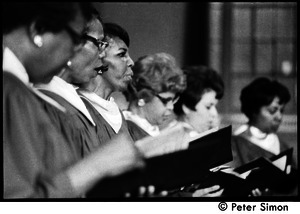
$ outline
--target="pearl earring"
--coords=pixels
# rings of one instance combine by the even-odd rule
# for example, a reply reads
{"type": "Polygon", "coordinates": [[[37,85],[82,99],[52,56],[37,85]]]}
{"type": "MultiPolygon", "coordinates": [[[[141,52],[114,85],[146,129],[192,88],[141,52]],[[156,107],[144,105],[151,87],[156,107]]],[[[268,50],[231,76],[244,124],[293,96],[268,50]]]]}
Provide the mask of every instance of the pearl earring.
{"type": "Polygon", "coordinates": [[[69,68],[72,64],[73,63],[69,60],[67,63],[67,65],[69,68]]]}
{"type": "Polygon", "coordinates": [[[39,48],[43,46],[43,41],[41,36],[37,35],[36,36],[35,35],[33,40],[35,44],[35,46],[36,44],[39,48]]]}
{"type": "Polygon", "coordinates": [[[145,105],[145,100],[143,99],[139,99],[138,102],[138,106],[141,107],[145,105]]]}

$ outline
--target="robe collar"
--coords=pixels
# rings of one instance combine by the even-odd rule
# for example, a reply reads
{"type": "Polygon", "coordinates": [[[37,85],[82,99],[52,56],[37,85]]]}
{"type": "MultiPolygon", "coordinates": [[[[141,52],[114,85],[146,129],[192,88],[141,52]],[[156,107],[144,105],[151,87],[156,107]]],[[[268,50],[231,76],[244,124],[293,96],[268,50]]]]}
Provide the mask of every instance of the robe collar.
{"type": "Polygon", "coordinates": [[[151,136],[156,136],[160,134],[160,131],[158,126],[154,126],[148,122],[149,121],[144,118],[143,118],[138,115],[133,113],[134,112],[129,111],[125,110],[127,111],[123,111],[123,112],[125,119],[133,122],[145,131],[151,136]]]}
{"type": "Polygon", "coordinates": [[[96,93],[84,90],[79,89],[78,91],[79,91],[81,95],[80,96],[88,101],[97,111],[110,125],[116,133],[118,133],[122,125],[122,118],[121,113],[118,106],[115,102],[113,96],[112,98],[111,96],[109,100],[106,100],[96,94],[96,93]]]}
{"type": "Polygon", "coordinates": [[[42,93],[35,88],[34,88],[32,83],[29,81],[29,77],[27,72],[24,66],[23,65],[14,53],[7,47],[5,47],[3,53],[3,72],[7,72],[12,74],[15,76],[27,86],[33,93],[39,97],[52,105],[58,109],[66,113],[66,109],[57,102],[51,98],[42,93]]]}
{"type": "Polygon", "coordinates": [[[81,99],[79,95],[77,93],[75,86],[66,82],[66,81],[61,78],[57,76],[54,76],[52,80],[47,84],[40,84],[36,85],[36,87],[42,89],[50,91],[60,96],[70,103],[70,104],[83,114],[90,122],[95,127],[95,123],[92,118],[84,103],[81,99]]]}

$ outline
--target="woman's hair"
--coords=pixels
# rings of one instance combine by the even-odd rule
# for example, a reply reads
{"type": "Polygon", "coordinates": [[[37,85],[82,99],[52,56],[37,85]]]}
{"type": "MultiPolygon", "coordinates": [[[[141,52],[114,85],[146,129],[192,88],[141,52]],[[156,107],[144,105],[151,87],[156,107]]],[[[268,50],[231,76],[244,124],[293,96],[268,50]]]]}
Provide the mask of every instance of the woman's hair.
{"type": "Polygon", "coordinates": [[[121,39],[127,46],[128,48],[130,44],[130,39],[127,31],[123,28],[117,24],[115,23],[104,23],[104,32],[105,36],[110,37],[110,38],[117,37],[121,39]]]}
{"type": "Polygon", "coordinates": [[[262,106],[266,106],[272,103],[275,97],[279,98],[279,104],[285,104],[289,102],[291,96],[287,88],[276,80],[271,80],[265,77],[259,77],[253,81],[248,85],[242,89],[240,97],[241,105],[241,110],[250,120],[254,114],[258,114],[262,106]]]}
{"type": "Polygon", "coordinates": [[[196,110],[195,107],[202,97],[204,93],[210,90],[214,90],[216,93],[216,98],[220,100],[223,96],[224,90],[224,83],[220,75],[216,71],[211,68],[204,66],[200,65],[198,66],[190,66],[183,68],[184,72],[186,76],[187,86],[186,88],[180,96],[179,100],[174,104],[174,110],[175,114],[179,115],[183,115],[184,113],[182,109],[182,105],[186,106],[192,110],[196,110]]]}
{"type": "Polygon", "coordinates": [[[2,17],[4,21],[2,22],[3,28],[3,33],[6,34],[19,27],[24,26],[28,26],[35,21],[38,32],[42,32],[58,32],[64,29],[67,24],[74,19],[78,11],[81,11],[83,16],[87,21],[91,19],[91,15],[92,7],[91,3],[60,2],[38,2],[2,2],[2,17]]]}
{"type": "Polygon", "coordinates": [[[99,20],[99,21],[103,26],[103,21],[98,11],[96,10],[98,9],[92,8],[91,7],[91,11],[89,15],[89,19],[85,27],[84,34],[88,33],[89,32],[91,27],[91,22],[92,24],[93,20],[99,20]]]}
{"type": "Polygon", "coordinates": [[[124,92],[125,96],[129,102],[136,101],[139,99],[143,99],[147,102],[151,101],[155,94],[166,92],[171,92],[177,94],[183,91],[185,87],[185,77],[182,70],[176,65],[175,58],[169,54],[165,53],[157,53],[155,54],[147,55],[139,58],[135,63],[132,69],[134,74],[132,82],[128,85],[128,90],[124,92]]]}

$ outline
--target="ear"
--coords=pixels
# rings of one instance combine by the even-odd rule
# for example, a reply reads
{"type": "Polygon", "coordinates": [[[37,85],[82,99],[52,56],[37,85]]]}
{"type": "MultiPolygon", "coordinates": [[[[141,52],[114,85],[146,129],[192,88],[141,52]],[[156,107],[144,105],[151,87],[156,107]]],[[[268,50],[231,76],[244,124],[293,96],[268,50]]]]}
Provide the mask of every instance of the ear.
{"type": "Polygon", "coordinates": [[[182,109],[185,115],[186,115],[190,114],[191,110],[192,109],[190,109],[185,105],[183,103],[182,108],[182,109]]]}
{"type": "Polygon", "coordinates": [[[29,36],[32,42],[39,48],[43,46],[43,39],[42,34],[40,34],[37,30],[36,26],[36,22],[32,22],[29,27],[29,36]]]}

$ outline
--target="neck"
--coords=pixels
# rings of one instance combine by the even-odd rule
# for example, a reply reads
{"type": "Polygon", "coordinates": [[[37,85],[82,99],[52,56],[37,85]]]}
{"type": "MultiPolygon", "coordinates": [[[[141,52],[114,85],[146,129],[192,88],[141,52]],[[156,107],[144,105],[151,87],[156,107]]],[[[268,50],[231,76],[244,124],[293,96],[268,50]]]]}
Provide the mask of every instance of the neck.
{"type": "Polygon", "coordinates": [[[108,88],[105,81],[101,76],[97,75],[96,77],[92,79],[87,83],[81,86],[82,89],[92,92],[96,93],[98,96],[106,100],[109,98],[113,91],[109,86],[108,88]]]}
{"type": "Polygon", "coordinates": [[[270,134],[268,132],[264,130],[259,127],[254,123],[253,122],[249,122],[248,125],[251,126],[252,126],[256,128],[262,132],[268,134],[270,134]]]}
{"type": "Polygon", "coordinates": [[[128,107],[128,110],[132,112],[132,113],[140,116],[144,118],[143,114],[142,107],[140,107],[136,105],[132,102],[131,102],[128,107]]]}
{"type": "Polygon", "coordinates": [[[13,52],[27,70],[28,64],[30,64],[28,59],[32,59],[32,54],[35,52],[28,37],[27,37],[23,35],[27,35],[27,33],[25,29],[24,28],[20,28],[10,33],[3,36],[3,48],[7,47],[13,52]]]}

